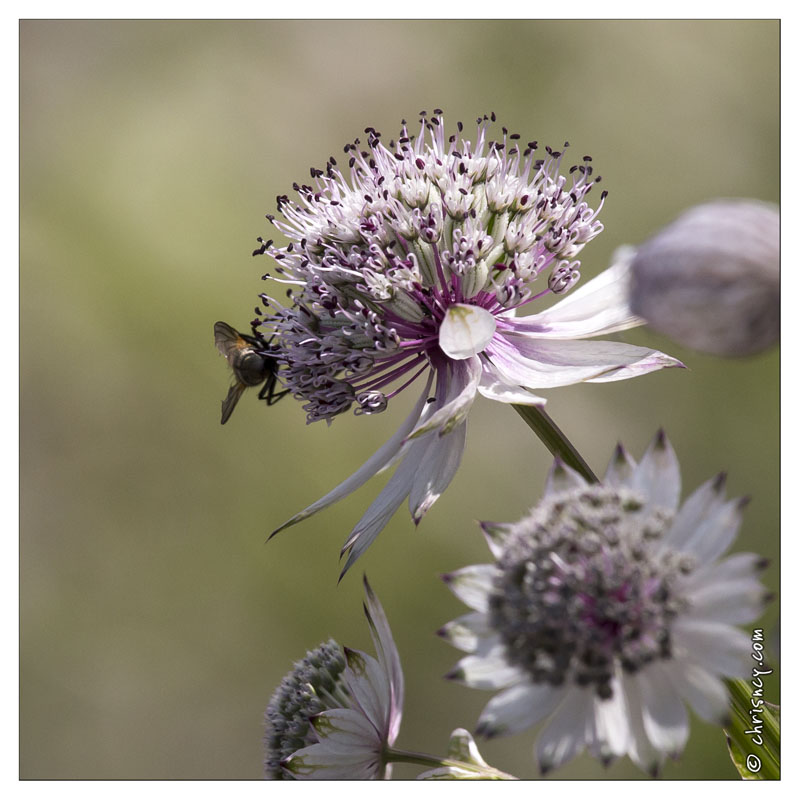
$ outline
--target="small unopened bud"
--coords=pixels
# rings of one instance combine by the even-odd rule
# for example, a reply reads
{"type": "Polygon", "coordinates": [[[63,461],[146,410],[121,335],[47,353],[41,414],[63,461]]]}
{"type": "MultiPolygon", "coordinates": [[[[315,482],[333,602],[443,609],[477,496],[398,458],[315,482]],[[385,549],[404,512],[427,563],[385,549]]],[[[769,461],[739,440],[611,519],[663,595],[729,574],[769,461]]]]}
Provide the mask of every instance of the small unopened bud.
{"type": "Polygon", "coordinates": [[[644,318],[653,329],[690,348],[720,356],[745,356],[765,350],[778,340],[780,330],[779,215],[776,206],[750,200],[717,200],[690,209],[642,245],[633,259],[630,302],[634,313],[644,318]]]}

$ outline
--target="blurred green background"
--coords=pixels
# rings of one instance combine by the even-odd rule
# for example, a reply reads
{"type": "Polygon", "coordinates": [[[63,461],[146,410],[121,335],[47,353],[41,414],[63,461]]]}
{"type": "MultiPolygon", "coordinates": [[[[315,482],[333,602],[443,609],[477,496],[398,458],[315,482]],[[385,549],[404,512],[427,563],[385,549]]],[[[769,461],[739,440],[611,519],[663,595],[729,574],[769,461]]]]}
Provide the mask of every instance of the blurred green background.
{"type": "MultiPolygon", "coordinates": [[[[300,405],[289,399],[270,409],[247,395],[224,429],[218,418],[230,376],[211,339],[215,319],[247,327],[267,262],[249,257],[259,234],[274,235],[263,215],[275,211],[274,200],[370,124],[389,137],[422,108],[442,107],[450,126],[494,109],[502,123],[527,138],[591,154],[610,194],[602,215],[607,231],[583,251],[584,280],[604,268],[617,245],[639,242],[690,205],[723,195],[779,200],[779,23],[724,21],[223,22],[25,21],[21,22],[21,775],[25,778],[260,778],[263,707],[290,664],[330,635],[350,646],[372,649],[361,609],[361,571],[366,570],[389,615],[406,671],[407,704],[398,746],[441,753],[454,726],[472,727],[489,696],[440,679],[459,657],[433,631],[464,610],[436,576],[488,558],[475,519],[515,520],[539,497],[550,459],[511,408],[479,399],[470,418],[468,446],[457,478],[416,531],[404,508],[338,588],[338,549],[384,479],[266,544],[267,533],[349,474],[391,434],[413,399],[405,393],[386,414],[306,426],[300,405]]],[[[694,354],[639,328],[625,339],[662,348],[690,365],[626,382],[572,387],[548,393],[550,413],[598,471],[620,438],[638,458],[659,426],[664,426],[681,459],[685,492],[725,468],[731,494],[753,497],[737,547],[774,558],[764,582],[778,589],[778,352],[732,362],[694,354]]],[[[665,777],[735,777],[719,731],[695,719],[685,756],[665,768],[665,777]]],[[[533,776],[532,731],[480,747],[492,765],[522,776],[533,776]]],[[[607,770],[582,757],[552,777],[643,777],[626,759],[607,770]]],[[[767,632],[776,627],[777,601],[762,620],[767,632]]],[[[778,702],[778,678],[768,683],[768,699],[778,702]]]]}

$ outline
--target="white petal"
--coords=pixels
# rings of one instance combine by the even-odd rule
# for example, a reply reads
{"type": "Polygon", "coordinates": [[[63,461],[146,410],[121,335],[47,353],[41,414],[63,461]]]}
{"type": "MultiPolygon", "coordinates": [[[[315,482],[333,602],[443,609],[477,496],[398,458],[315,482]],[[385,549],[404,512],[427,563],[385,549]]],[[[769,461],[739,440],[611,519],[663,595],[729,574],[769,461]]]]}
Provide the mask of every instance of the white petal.
{"type": "Polygon", "coordinates": [[[508,536],[513,531],[514,525],[510,523],[501,523],[485,521],[479,523],[492,555],[498,559],[503,553],[508,536]]]}
{"type": "Polygon", "coordinates": [[[742,520],[742,503],[740,499],[730,501],[719,507],[704,520],[696,529],[684,546],[682,550],[695,556],[700,564],[713,562],[729,548],[738,533],[742,520]]]}
{"type": "Polygon", "coordinates": [[[624,447],[620,444],[618,444],[607,468],[603,481],[604,485],[624,487],[629,486],[636,466],[636,462],[624,447]]]}
{"type": "Polygon", "coordinates": [[[349,536],[342,548],[342,554],[348,552],[348,557],[340,576],[341,578],[370,545],[385,526],[409,494],[415,476],[428,445],[426,440],[412,442],[405,457],[376,499],[372,502],[349,536]]]}
{"type": "Polygon", "coordinates": [[[628,718],[630,733],[628,756],[643,770],[653,776],[657,774],[664,759],[663,754],[654,748],[650,741],[644,728],[641,692],[634,676],[623,675],[620,683],[628,711],[628,718]]]}
{"type": "Polygon", "coordinates": [[[669,666],[669,676],[675,688],[692,708],[702,719],[715,725],[724,726],[729,718],[729,699],[727,689],[721,680],[707,671],[695,665],[684,663],[679,660],[674,660],[669,666]]]}
{"type": "Polygon", "coordinates": [[[459,466],[465,445],[467,425],[465,421],[445,437],[431,436],[427,449],[413,480],[409,496],[409,506],[414,523],[418,523],[425,514],[450,484],[459,466]]]}
{"type": "Polygon", "coordinates": [[[480,651],[476,654],[463,657],[452,671],[447,674],[446,679],[454,680],[472,688],[491,690],[502,689],[526,679],[524,671],[506,662],[505,655],[505,646],[498,643],[484,653],[480,651]]]}
{"type": "Polygon", "coordinates": [[[687,581],[687,594],[691,607],[687,614],[689,618],[704,619],[731,624],[746,624],[758,618],[763,611],[766,599],[765,587],[754,577],[737,578],[733,580],[715,581],[702,578],[696,580],[692,573],[687,581]]]}
{"type": "Polygon", "coordinates": [[[294,516],[274,531],[272,535],[307,518],[317,512],[331,505],[359,488],[391,461],[402,447],[405,440],[417,424],[426,402],[433,376],[430,374],[426,386],[412,411],[393,436],[352,475],[323,497],[294,516]]]}
{"type": "Polygon", "coordinates": [[[475,611],[484,612],[488,611],[488,599],[492,590],[494,576],[498,573],[495,564],[482,564],[469,566],[441,576],[455,596],[475,611]]]}
{"type": "Polygon", "coordinates": [[[389,681],[390,697],[390,709],[387,741],[391,746],[399,731],[404,701],[404,677],[399,655],[383,608],[364,575],[366,598],[365,609],[378,660],[389,681]]]}
{"type": "Polygon", "coordinates": [[[677,513],[669,530],[663,540],[663,546],[667,548],[684,550],[687,542],[705,519],[724,504],[724,475],[720,474],[704,483],[691,494],[677,513]]]}
{"type": "Polygon", "coordinates": [[[615,678],[612,683],[612,696],[607,699],[594,698],[594,713],[590,718],[592,737],[587,744],[592,755],[606,763],[612,759],[622,756],[628,752],[631,737],[628,710],[620,680],[615,678]]]}
{"type": "Polygon", "coordinates": [[[503,380],[494,366],[486,357],[481,359],[483,373],[478,388],[478,392],[488,399],[509,404],[534,405],[544,405],[546,400],[532,393],[520,386],[508,383],[503,380]]]}
{"type": "Polygon", "coordinates": [[[389,720],[392,708],[392,694],[388,676],[377,660],[371,656],[360,651],[344,648],[347,665],[344,674],[344,679],[355,703],[375,729],[375,738],[378,742],[386,739],[389,729],[389,720]]]}
{"type": "Polygon", "coordinates": [[[593,697],[590,690],[572,688],[540,735],[535,746],[536,754],[540,769],[543,774],[562,765],[583,751],[589,715],[593,710],[593,697]]]}
{"type": "Polygon", "coordinates": [[[357,749],[374,749],[380,746],[380,739],[376,734],[375,728],[365,715],[359,711],[348,708],[339,708],[322,712],[314,717],[312,723],[321,740],[328,740],[328,749],[341,752],[357,749]]]}
{"type": "Polygon", "coordinates": [[[461,360],[475,356],[483,351],[494,335],[496,326],[496,319],[490,312],[480,306],[455,304],[449,307],[439,329],[439,347],[449,357],[456,360],[461,360]]]}
{"type": "Polygon", "coordinates": [[[660,664],[654,662],[645,668],[636,676],[641,692],[643,721],[645,730],[650,741],[656,749],[676,758],[682,751],[689,735],[689,721],[685,706],[669,680],[660,664]]]}
{"type": "Polygon", "coordinates": [[[381,768],[381,761],[379,753],[373,750],[347,749],[343,751],[326,741],[296,751],[283,765],[294,777],[300,780],[363,780],[374,779],[380,776],[381,768]]]}
{"type": "Polygon", "coordinates": [[[483,355],[490,359],[504,381],[534,389],[552,388],[585,381],[602,382],[626,379],[667,367],[682,366],[677,360],[656,351],[619,342],[551,340],[541,339],[510,332],[497,334],[483,355]]]}
{"type": "Polygon", "coordinates": [[[649,505],[664,508],[672,512],[677,508],[680,496],[681,480],[677,458],[671,445],[662,431],[654,438],[635,470],[630,483],[631,488],[645,497],[649,505]]]}
{"type": "Polygon", "coordinates": [[[766,567],[767,561],[756,553],[736,553],[716,563],[707,565],[695,571],[691,577],[701,576],[703,580],[714,582],[733,581],[755,577],[766,567]]]}
{"type": "Polygon", "coordinates": [[[628,288],[630,277],[630,256],[621,253],[622,259],[548,309],[535,315],[519,318],[520,328],[542,337],[572,339],[603,335],[641,325],[645,321],[633,314],[628,304],[628,288]]]}
{"type": "Polygon", "coordinates": [[[585,479],[578,473],[559,459],[557,457],[549,470],[544,491],[545,496],[574,489],[584,488],[588,485],[585,479]]]}
{"type": "Polygon", "coordinates": [[[448,362],[447,367],[437,371],[437,397],[443,382],[445,387],[445,396],[441,401],[437,400],[434,411],[421,421],[406,438],[414,439],[438,428],[440,435],[446,435],[465,419],[474,400],[482,372],[481,363],[477,356],[464,361],[448,362]]]}
{"type": "Polygon", "coordinates": [[[553,712],[564,697],[566,690],[562,687],[557,688],[546,684],[536,684],[526,681],[502,691],[493,697],[482,711],[476,729],[476,734],[490,738],[514,734],[531,727],[553,712]]]}
{"type": "Polygon", "coordinates": [[[750,661],[750,641],[746,634],[739,629],[725,623],[681,617],[676,620],[672,628],[673,644],[677,657],[685,661],[693,663],[717,675],[728,677],[743,677],[747,674],[750,661]]]}
{"type": "Polygon", "coordinates": [[[437,633],[450,644],[463,651],[471,653],[479,649],[482,642],[491,639],[499,640],[489,625],[489,619],[486,613],[479,612],[471,612],[456,619],[444,625],[437,633]]]}

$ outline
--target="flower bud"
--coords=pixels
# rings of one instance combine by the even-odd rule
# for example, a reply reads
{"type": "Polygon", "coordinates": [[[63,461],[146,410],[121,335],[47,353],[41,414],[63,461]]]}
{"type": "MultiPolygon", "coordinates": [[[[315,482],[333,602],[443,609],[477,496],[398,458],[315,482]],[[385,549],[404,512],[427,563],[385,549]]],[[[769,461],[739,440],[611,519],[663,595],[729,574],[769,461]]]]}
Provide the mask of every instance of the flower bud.
{"type": "Polygon", "coordinates": [[[779,216],[777,207],[756,201],[734,199],[713,201],[690,209],[643,244],[632,261],[631,306],[635,314],[644,318],[653,329],[690,348],[720,356],[743,356],[761,352],[778,341],[780,329],[779,216]]]}

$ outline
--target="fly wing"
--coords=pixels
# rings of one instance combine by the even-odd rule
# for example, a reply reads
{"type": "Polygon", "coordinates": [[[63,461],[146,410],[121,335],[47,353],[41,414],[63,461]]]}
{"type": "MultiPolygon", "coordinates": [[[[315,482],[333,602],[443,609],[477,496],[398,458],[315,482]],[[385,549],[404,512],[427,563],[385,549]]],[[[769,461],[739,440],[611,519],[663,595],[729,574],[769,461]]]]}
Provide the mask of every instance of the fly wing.
{"type": "Polygon", "coordinates": [[[247,388],[245,384],[240,382],[235,382],[230,388],[228,394],[222,404],[221,424],[225,424],[230,417],[243,392],[247,388]]]}
{"type": "Polygon", "coordinates": [[[214,335],[215,345],[222,355],[223,354],[230,363],[232,355],[246,345],[245,341],[237,331],[225,322],[219,321],[214,324],[214,335]]]}

